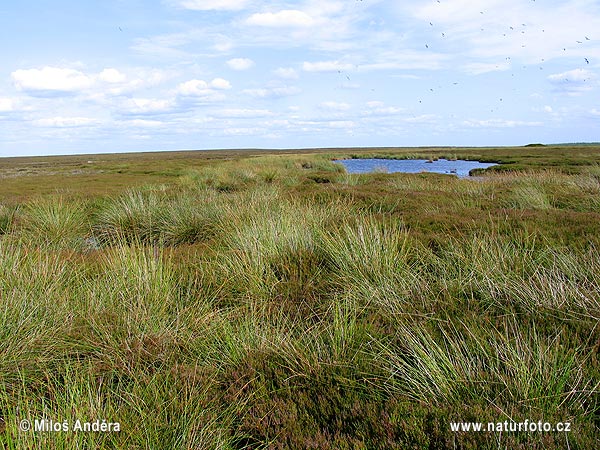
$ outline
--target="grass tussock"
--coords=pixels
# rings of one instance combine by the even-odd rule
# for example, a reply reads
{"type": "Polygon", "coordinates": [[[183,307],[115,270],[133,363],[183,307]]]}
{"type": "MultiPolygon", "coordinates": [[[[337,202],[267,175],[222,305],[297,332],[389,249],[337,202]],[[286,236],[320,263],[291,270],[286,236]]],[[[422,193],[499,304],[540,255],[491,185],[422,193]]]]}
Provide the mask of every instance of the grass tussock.
{"type": "Polygon", "coordinates": [[[28,240],[35,244],[54,248],[71,247],[76,248],[82,246],[84,239],[90,232],[89,223],[84,204],[77,201],[70,201],[61,196],[35,199],[25,204],[18,218],[20,225],[18,229],[23,240],[28,240]]]}
{"type": "Polygon", "coordinates": [[[56,195],[0,207],[0,445],[4,448],[212,448],[230,449],[281,448],[598,448],[599,384],[600,256],[598,252],[598,178],[595,165],[576,171],[497,172],[472,179],[420,174],[347,174],[324,155],[267,155],[206,163],[178,170],[169,183],[84,200],[56,195]],[[452,433],[449,423],[523,421],[572,422],[572,433],[452,433]],[[119,433],[23,433],[17,427],[23,418],[65,421],[104,419],[121,424],[119,433]]]}
{"type": "Polygon", "coordinates": [[[131,191],[122,195],[116,199],[108,202],[98,211],[94,231],[99,241],[107,244],[123,242],[138,242],[163,246],[171,246],[186,243],[190,244],[209,239],[214,232],[220,217],[219,205],[214,204],[215,196],[209,192],[199,192],[197,196],[186,195],[179,197],[169,196],[163,192],[150,190],[146,191],[131,191]]]}

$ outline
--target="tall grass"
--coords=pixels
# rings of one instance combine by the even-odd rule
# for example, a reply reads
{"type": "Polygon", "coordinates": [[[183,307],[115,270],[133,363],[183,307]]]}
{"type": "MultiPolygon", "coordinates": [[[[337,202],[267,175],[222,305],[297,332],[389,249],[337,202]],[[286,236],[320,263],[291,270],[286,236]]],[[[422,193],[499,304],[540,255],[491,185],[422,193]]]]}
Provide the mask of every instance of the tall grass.
{"type": "Polygon", "coordinates": [[[73,318],[73,312],[70,302],[70,297],[77,280],[77,270],[66,260],[58,255],[37,250],[27,251],[24,247],[11,243],[0,242],[0,298],[2,302],[0,309],[0,372],[3,382],[13,382],[21,371],[30,371],[37,373],[47,367],[52,367],[56,358],[60,357],[55,351],[59,347],[73,318]]]}
{"type": "Polygon", "coordinates": [[[527,330],[513,319],[506,318],[501,329],[492,327],[485,329],[465,324],[434,325],[432,330],[427,326],[411,323],[399,327],[394,344],[382,343],[377,358],[388,367],[390,375],[386,382],[391,389],[416,400],[446,404],[481,399],[515,405],[553,416],[562,409],[570,414],[588,414],[586,398],[598,390],[598,382],[585,377],[583,367],[587,358],[581,348],[566,350],[560,345],[562,341],[560,330],[549,336],[541,336],[532,322],[527,330]]]}
{"type": "Polygon", "coordinates": [[[0,235],[5,234],[10,232],[13,225],[14,220],[17,209],[18,208],[12,207],[7,206],[0,203],[0,235]]]}
{"type": "Polygon", "coordinates": [[[400,313],[406,310],[405,304],[418,301],[421,289],[425,287],[420,281],[415,268],[416,253],[418,245],[410,240],[409,234],[400,221],[393,219],[379,221],[373,215],[359,216],[354,224],[345,224],[339,229],[331,230],[321,235],[321,241],[331,272],[332,281],[344,292],[364,304],[375,303],[387,309],[388,313],[400,313]]]}
{"type": "Polygon", "coordinates": [[[223,233],[223,244],[226,250],[222,265],[226,278],[231,280],[233,289],[241,288],[240,294],[255,301],[259,301],[280,296],[301,302],[305,302],[318,293],[322,267],[322,257],[317,241],[317,233],[348,217],[351,212],[343,202],[333,203],[323,206],[298,202],[283,197],[275,190],[270,189],[257,192],[244,203],[231,203],[226,213],[228,233],[223,233]]]}
{"type": "Polygon", "coordinates": [[[596,229],[594,204],[586,201],[598,193],[596,174],[495,174],[476,181],[434,176],[385,174],[346,176],[326,160],[304,155],[227,162],[188,169],[173,185],[132,190],[115,197],[86,202],[58,197],[31,201],[10,210],[0,242],[0,415],[7,430],[0,433],[0,446],[7,448],[429,448],[563,447],[564,434],[449,434],[449,421],[572,421],[575,430],[568,436],[572,448],[598,447],[598,407],[600,400],[597,339],[600,316],[600,257],[590,236],[596,229]],[[105,419],[122,423],[120,433],[22,433],[16,428],[21,418],[45,418],[61,421],[105,419]],[[564,234],[579,234],[579,246],[563,245],[564,234]],[[98,245],[86,247],[85,240],[94,238],[98,245]],[[526,226],[516,219],[534,217],[526,226]],[[548,234],[551,224],[562,225],[548,234]]]}
{"type": "Polygon", "coordinates": [[[163,246],[171,246],[186,243],[190,244],[209,239],[214,233],[220,218],[220,203],[221,199],[217,199],[213,193],[206,191],[184,192],[177,196],[170,196],[160,192],[150,191],[131,191],[114,200],[106,202],[97,214],[94,230],[100,241],[108,244],[122,241],[129,242],[139,242],[163,246]]]}
{"type": "Polygon", "coordinates": [[[25,204],[20,217],[21,225],[20,230],[22,239],[29,240],[34,244],[57,248],[64,247],[81,247],[85,237],[90,231],[89,222],[85,210],[85,205],[77,201],[69,201],[59,195],[58,197],[43,198],[35,199],[25,204]]]}

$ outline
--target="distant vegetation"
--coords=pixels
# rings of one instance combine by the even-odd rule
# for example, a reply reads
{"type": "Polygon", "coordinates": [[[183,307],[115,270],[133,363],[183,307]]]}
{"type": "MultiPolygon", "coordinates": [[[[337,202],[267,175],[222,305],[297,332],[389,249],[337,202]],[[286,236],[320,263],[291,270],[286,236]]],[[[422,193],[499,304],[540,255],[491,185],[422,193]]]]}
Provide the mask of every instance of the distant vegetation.
{"type": "Polygon", "coordinates": [[[0,305],[0,445],[5,448],[405,449],[410,448],[600,448],[600,146],[497,149],[348,149],[275,152],[212,152],[21,159],[0,161],[0,305]],[[428,157],[457,157],[502,163],[472,180],[433,174],[349,174],[331,158],[378,156],[404,157],[407,153],[428,157]],[[526,421],[571,422],[571,433],[451,433],[450,422],[526,421]],[[45,418],[60,421],[104,419],[122,424],[119,433],[19,433],[19,420],[45,418]]]}

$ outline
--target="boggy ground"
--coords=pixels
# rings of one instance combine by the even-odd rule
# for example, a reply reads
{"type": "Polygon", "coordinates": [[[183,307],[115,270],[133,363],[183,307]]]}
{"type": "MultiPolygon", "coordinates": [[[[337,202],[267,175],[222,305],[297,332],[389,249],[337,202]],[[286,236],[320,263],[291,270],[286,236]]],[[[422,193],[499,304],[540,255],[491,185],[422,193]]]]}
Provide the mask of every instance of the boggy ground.
{"type": "Polygon", "coordinates": [[[4,448],[218,448],[226,449],[295,448],[368,449],[441,448],[596,448],[600,446],[600,329],[600,148],[592,146],[484,149],[350,149],[274,152],[183,152],[172,154],[106,155],[0,161],[0,275],[0,442],[4,448]],[[332,157],[407,156],[478,158],[504,163],[472,180],[432,174],[346,174],[332,157]],[[571,432],[451,432],[451,422],[525,422],[571,423],[571,432]],[[120,432],[19,432],[19,421],[45,418],[73,426],[76,420],[119,422],[120,432]],[[101,174],[74,172],[73,166],[91,160],[102,160],[101,174]]]}

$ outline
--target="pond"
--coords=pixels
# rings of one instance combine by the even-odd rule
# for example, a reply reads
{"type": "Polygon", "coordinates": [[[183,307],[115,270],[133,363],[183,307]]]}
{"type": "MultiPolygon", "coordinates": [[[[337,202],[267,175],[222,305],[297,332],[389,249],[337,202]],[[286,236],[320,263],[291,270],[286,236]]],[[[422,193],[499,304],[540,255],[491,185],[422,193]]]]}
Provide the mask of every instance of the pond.
{"type": "Polygon", "coordinates": [[[349,173],[388,172],[418,173],[423,172],[428,172],[455,175],[462,178],[468,177],[471,170],[479,168],[484,169],[496,165],[495,163],[484,163],[476,161],[438,159],[440,160],[410,159],[403,160],[389,159],[347,159],[334,161],[337,163],[343,164],[349,173]]]}

